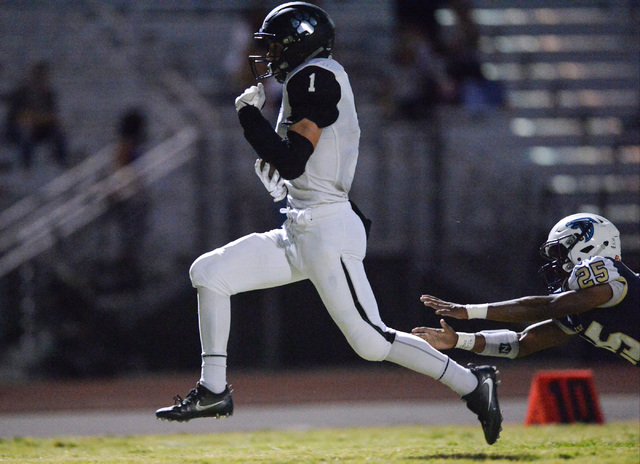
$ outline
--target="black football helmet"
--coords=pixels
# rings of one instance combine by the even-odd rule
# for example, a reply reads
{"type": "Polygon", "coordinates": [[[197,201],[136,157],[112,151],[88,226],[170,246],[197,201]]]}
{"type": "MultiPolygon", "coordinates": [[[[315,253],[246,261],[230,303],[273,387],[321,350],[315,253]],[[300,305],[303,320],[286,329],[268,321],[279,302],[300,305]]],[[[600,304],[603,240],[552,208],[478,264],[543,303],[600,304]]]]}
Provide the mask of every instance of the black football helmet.
{"type": "Polygon", "coordinates": [[[264,42],[268,51],[263,55],[250,55],[249,59],[252,71],[257,80],[263,79],[274,76],[278,82],[283,83],[288,73],[307,60],[317,57],[329,57],[333,48],[335,35],[335,26],[332,20],[324,10],[314,5],[304,2],[290,2],[281,5],[272,10],[266,17],[259,31],[253,35],[255,39],[264,42]],[[260,73],[257,69],[257,63],[266,64],[266,72],[260,73]],[[272,47],[275,43],[277,47],[275,54],[272,47]]]}

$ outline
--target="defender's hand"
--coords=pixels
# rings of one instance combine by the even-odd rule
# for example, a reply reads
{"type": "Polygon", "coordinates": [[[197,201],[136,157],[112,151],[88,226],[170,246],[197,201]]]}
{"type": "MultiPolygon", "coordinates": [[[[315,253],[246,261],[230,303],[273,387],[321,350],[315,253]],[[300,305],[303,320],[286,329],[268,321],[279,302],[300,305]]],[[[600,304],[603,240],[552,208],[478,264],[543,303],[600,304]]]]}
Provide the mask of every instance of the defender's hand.
{"type": "Polygon", "coordinates": [[[445,301],[430,295],[422,295],[420,298],[424,305],[435,309],[435,314],[459,319],[468,319],[468,314],[464,305],[445,301]]]}
{"type": "Polygon", "coordinates": [[[262,83],[258,83],[257,86],[252,86],[246,89],[240,96],[236,98],[235,102],[236,110],[238,111],[242,108],[248,105],[254,106],[261,110],[264,106],[266,98],[265,95],[264,86],[262,83]]]}
{"type": "Polygon", "coordinates": [[[274,198],[274,202],[280,201],[286,197],[288,193],[287,187],[284,185],[284,181],[277,170],[272,168],[269,163],[267,163],[260,159],[257,159],[254,167],[256,173],[269,193],[274,198]]]}
{"type": "Polygon", "coordinates": [[[441,318],[440,323],[443,329],[438,329],[426,327],[417,327],[412,330],[412,334],[413,334],[423,339],[436,349],[441,350],[450,349],[455,347],[458,339],[457,333],[441,318]]]}

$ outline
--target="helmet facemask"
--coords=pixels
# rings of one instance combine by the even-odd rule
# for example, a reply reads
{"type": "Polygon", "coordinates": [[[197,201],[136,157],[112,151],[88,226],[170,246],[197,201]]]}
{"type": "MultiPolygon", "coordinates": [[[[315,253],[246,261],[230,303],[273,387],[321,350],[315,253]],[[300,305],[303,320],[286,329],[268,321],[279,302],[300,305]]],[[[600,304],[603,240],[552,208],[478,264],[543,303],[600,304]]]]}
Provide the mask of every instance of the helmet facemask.
{"type": "Polygon", "coordinates": [[[289,67],[283,58],[283,48],[281,44],[277,42],[274,34],[263,33],[259,32],[254,34],[254,38],[262,44],[266,51],[263,55],[249,55],[249,60],[252,72],[257,81],[274,76],[278,82],[283,82],[286,76],[285,70],[289,67]]]}
{"type": "Polygon", "coordinates": [[[557,290],[569,276],[574,265],[569,256],[571,251],[584,236],[585,232],[581,234],[573,234],[553,240],[546,241],[540,248],[539,252],[542,257],[549,262],[541,267],[538,273],[544,281],[550,293],[551,292],[557,290]]]}

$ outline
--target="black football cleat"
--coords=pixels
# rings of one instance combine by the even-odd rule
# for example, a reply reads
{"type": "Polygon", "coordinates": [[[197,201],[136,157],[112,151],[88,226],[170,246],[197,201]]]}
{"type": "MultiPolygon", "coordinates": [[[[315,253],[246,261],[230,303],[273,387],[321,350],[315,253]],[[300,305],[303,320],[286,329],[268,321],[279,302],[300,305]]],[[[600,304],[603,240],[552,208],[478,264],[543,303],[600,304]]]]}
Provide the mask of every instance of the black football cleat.
{"type": "Polygon", "coordinates": [[[163,420],[185,422],[195,418],[208,417],[228,417],[232,415],[234,408],[231,394],[232,390],[227,386],[223,392],[218,394],[214,393],[199,383],[197,383],[196,388],[191,390],[183,400],[179,395],[174,397],[175,405],[156,410],[156,417],[163,420]]]}
{"type": "Polygon", "coordinates": [[[485,439],[489,445],[494,444],[497,440],[502,429],[502,423],[503,419],[498,400],[497,389],[499,382],[497,379],[498,372],[494,366],[484,366],[470,367],[470,371],[478,378],[478,385],[474,391],[462,397],[467,404],[468,409],[475,413],[478,417],[483,429],[485,439]]]}

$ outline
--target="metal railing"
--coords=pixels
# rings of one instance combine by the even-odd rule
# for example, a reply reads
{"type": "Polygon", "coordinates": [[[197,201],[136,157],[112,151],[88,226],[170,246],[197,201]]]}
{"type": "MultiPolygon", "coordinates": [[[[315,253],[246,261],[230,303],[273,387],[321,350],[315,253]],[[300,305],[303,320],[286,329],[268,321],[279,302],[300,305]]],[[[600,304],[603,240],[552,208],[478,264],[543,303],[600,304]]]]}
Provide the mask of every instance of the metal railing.
{"type": "Polygon", "coordinates": [[[168,139],[148,151],[132,164],[101,177],[110,161],[109,146],[43,187],[41,191],[35,193],[22,200],[13,207],[3,212],[0,224],[0,277],[4,276],[52,247],[60,240],[71,235],[107,211],[115,196],[121,199],[128,198],[185,163],[195,155],[198,133],[193,127],[187,126],[168,139]]]}

